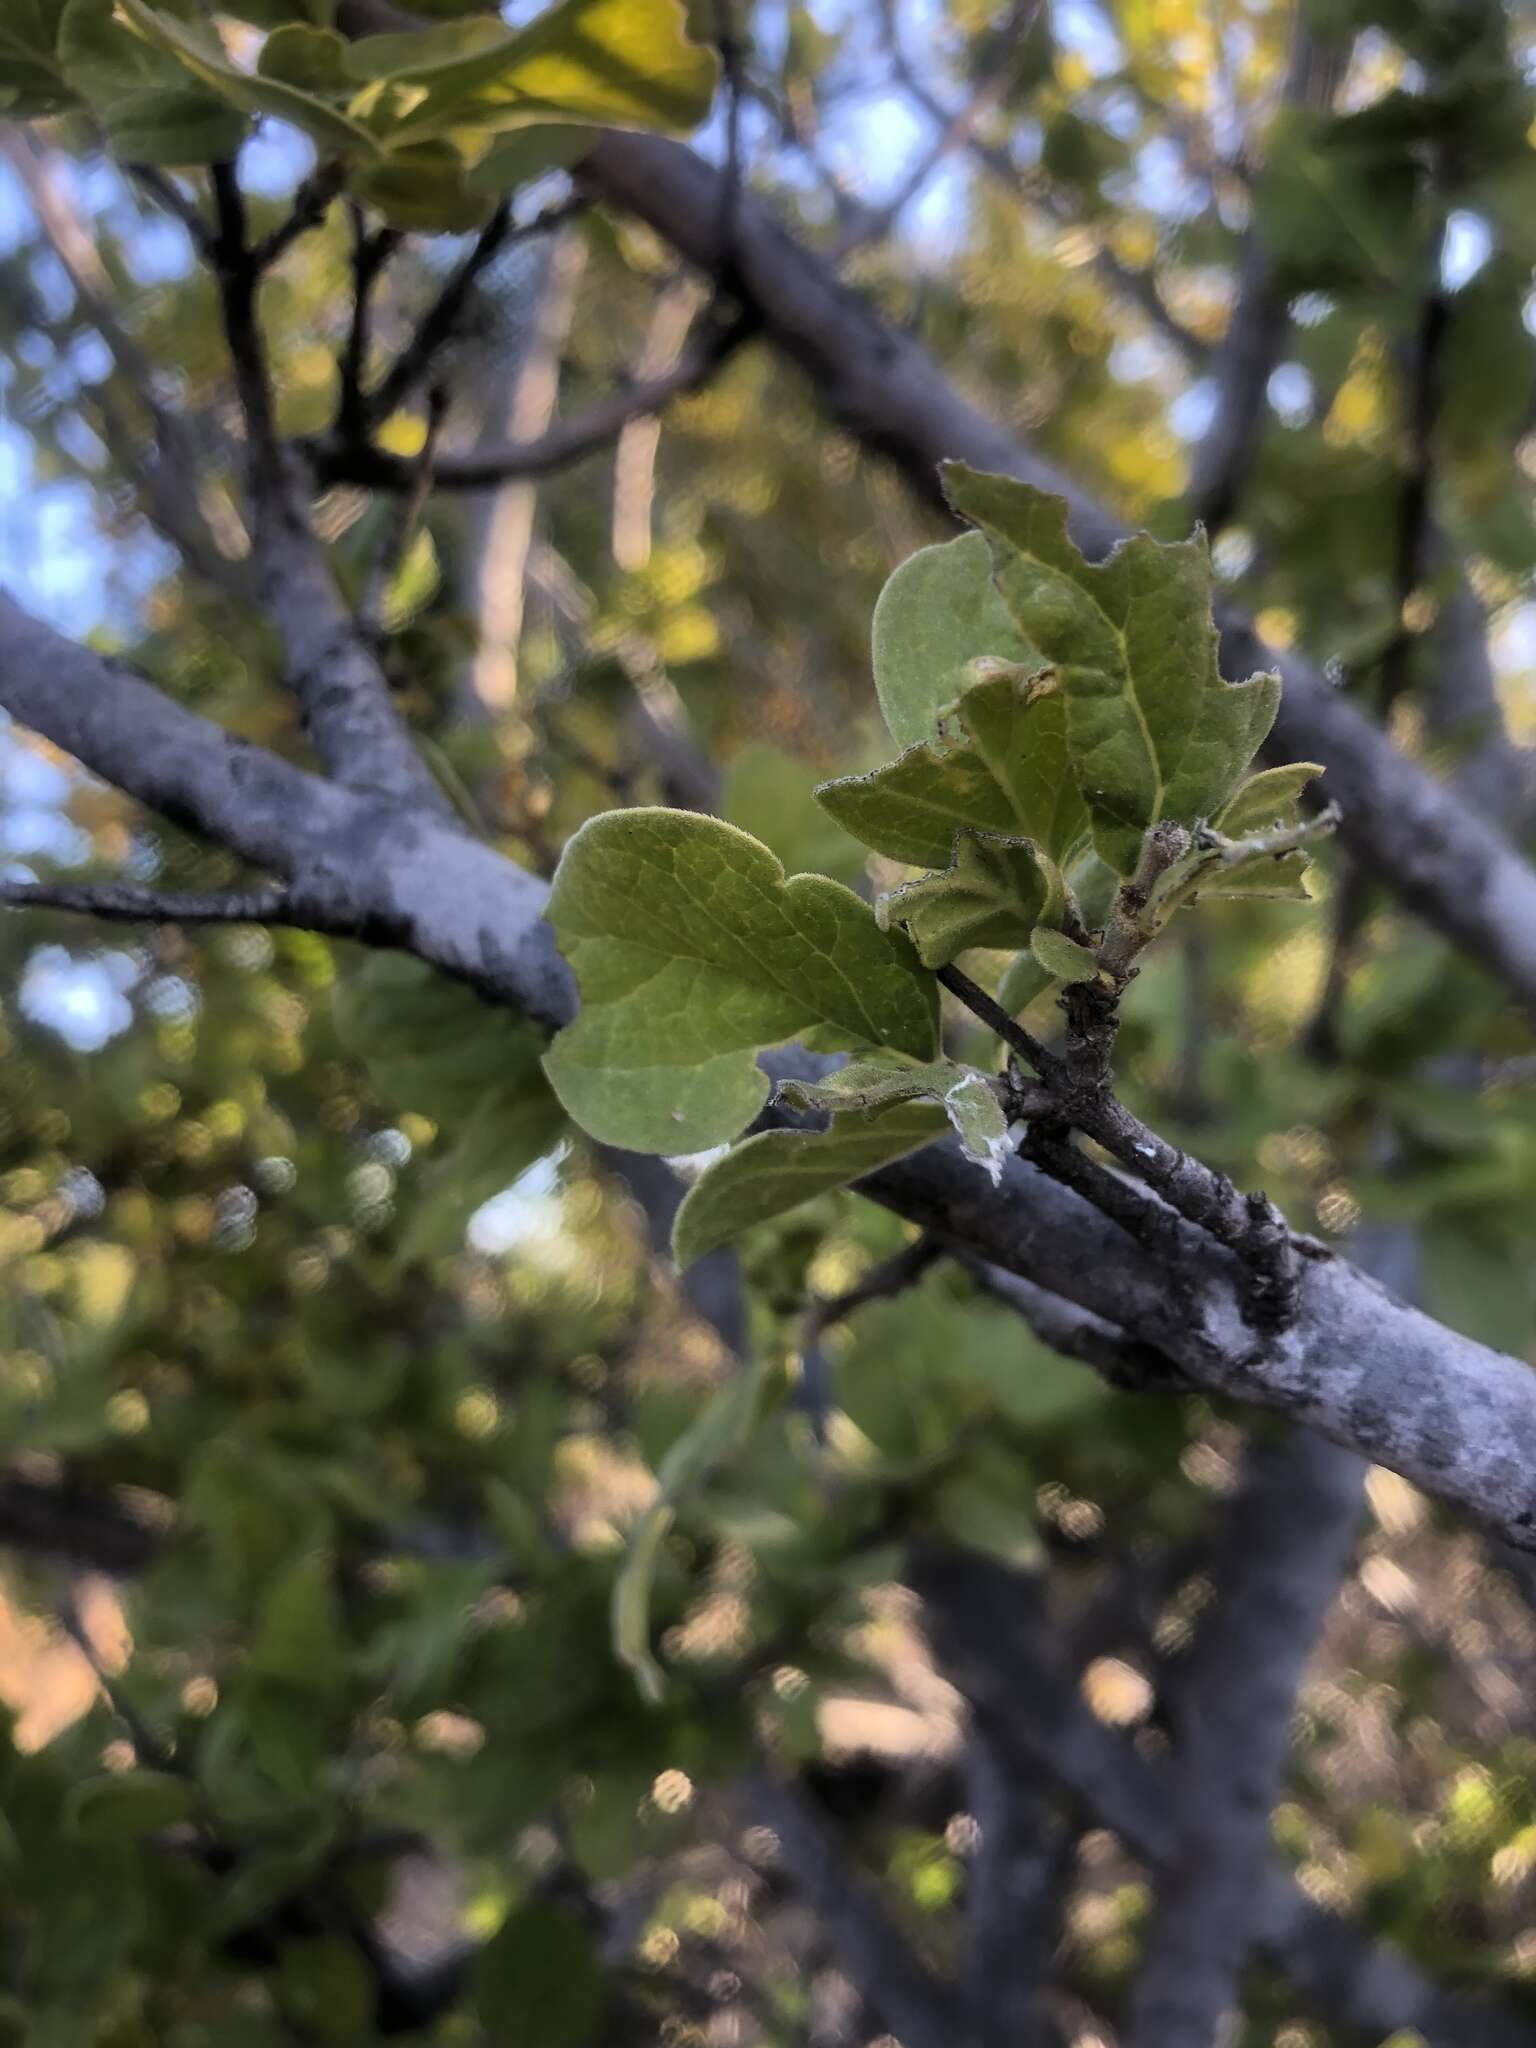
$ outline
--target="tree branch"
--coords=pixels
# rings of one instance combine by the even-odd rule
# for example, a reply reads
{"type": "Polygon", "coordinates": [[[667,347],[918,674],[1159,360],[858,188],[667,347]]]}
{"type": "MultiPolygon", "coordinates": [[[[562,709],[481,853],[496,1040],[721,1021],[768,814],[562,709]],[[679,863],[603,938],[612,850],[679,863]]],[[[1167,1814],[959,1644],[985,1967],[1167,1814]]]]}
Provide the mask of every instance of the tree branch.
{"type": "Polygon", "coordinates": [[[914,1955],[909,1939],[888,1919],[869,1881],[852,1867],[842,1842],[796,1784],[765,1770],[747,1781],[747,1796],[753,1813],[775,1836],[782,1861],[805,1905],[814,1913],[860,1994],[908,2048],[950,2048],[954,2021],[942,1991],[914,1955]]]}
{"type": "MultiPolygon", "coordinates": [[[[540,477],[560,471],[611,445],[629,423],[658,414],[674,398],[699,389],[755,330],[755,320],[736,315],[724,322],[704,322],[701,334],[671,369],[618,391],[527,442],[488,442],[461,453],[440,455],[433,479],[438,489],[483,490],[520,478],[540,477]]],[[[306,452],[321,486],[345,483],[382,491],[409,491],[414,465],[373,445],[334,438],[307,446],[306,452]]]]}
{"type": "Polygon", "coordinates": [[[379,662],[341,599],[325,550],[313,532],[300,471],[291,460],[278,433],[264,341],[256,308],[261,271],[248,243],[244,202],[232,166],[216,164],[212,174],[219,219],[213,261],[237,391],[246,423],[253,540],[262,600],[284,646],[290,685],[299,701],[307,730],[330,775],[356,789],[371,790],[449,823],[457,818],[394,709],[379,662]]]}
{"type": "Polygon", "coordinates": [[[273,883],[237,892],[162,891],[120,883],[72,884],[25,882],[0,878],[0,900],[14,908],[50,909],[89,916],[105,921],[162,924],[249,923],[288,925],[301,921],[288,888],[273,883]]]}
{"type": "MultiPolygon", "coordinates": [[[[1021,1275],[1160,1351],[1202,1388],[1288,1414],[1454,1503],[1524,1547],[1536,1547],[1536,1380],[1526,1365],[1449,1331],[1389,1295],[1345,1262],[1301,1241],[1295,1317],[1288,1329],[1259,1338],[1242,1320],[1237,1262],[1218,1244],[1193,1237],[1179,1264],[1188,1286],[1171,1293],[1166,1269],[1096,1210],[1019,1161],[1010,1164],[998,1189],[949,1142],[870,1175],[862,1189],[945,1243],[1021,1275]]],[[[302,887],[321,913],[470,980],[489,996],[555,1027],[575,1012],[575,986],[543,917],[546,885],[462,832],[386,799],[319,781],[264,751],[233,740],[119,668],[62,639],[0,594],[0,700],[16,717],[165,814],[210,833],[247,860],[302,887]]]]}
{"type": "MultiPolygon", "coordinates": [[[[1027,1776],[1045,1768],[1078,1803],[1085,1821],[1106,1827],[1154,1871],[1169,1869],[1179,1854],[1181,1831],[1173,1778],[1094,1717],[1050,1642],[1038,1584],[975,1554],[927,1551],[914,1558],[908,1577],[924,1602],[926,1625],[941,1667],[966,1698],[974,1721],[989,1730],[1011,1769],[1027,1776]]],[[[1523,2016],[1444,1990],[1419,1973],[1410,1961],[1310,1900],[1272,1850],[1243,1876],[1257,1897],[1253,1939],[1270,1961],[1315,2009],[1375,2040],[1415,2028],[1439,2048],[1521,2048],[1529,2033],[1523,2016]]]]}
{"type": "Polygon", "coordinates": [[[491,1000],[519,1008],[553,1028],[574,1014],[574,983],[542,919],[547,887],[458,828],[375,792],[350,790],[306,772],[264,749],[239,740],[178,705],[128,670],[64,639],[0,591],[0,701],[12,714],[161,815],[211,838],[257,867],[290,882],[296,915],[316,929],[344,930],[384,945],[398,945],[478,986],[491,1000]]]}
{"type": "MultiPolygon", "coordinates": [[[[182,556],[188,568],[210,586],[242,601],[256,595],[248,561],[224,548],[201,510],[201,462],[185,423],[157,398],[154,367],[115,311],[112,286],[94,238],[57,181],[52,161],[24,129],[0,137],[0,148],[22,182],[39,226],[70,280],[82,310],[109,350],[121,381],[150,427],[153,453],[143,447],[142,430],[132,431],[104,388],[92,393],[108,434],[132,480],[141,486],[148,516],[182,556]]],[[[243,544],[243,536],[236,534],[230,546],[243,544]]]]}
{"type": "Polygon", "coordinates": [[[1239,1981],[1253,1936],[1256,1902],[1253,1875],[1266,1861],[1271,1814],[1280,1792],[1297,1687],[1352,1550],[1362,1511],[1363,1467],[1359,1459],[1307,1431],[1296,1431],[1250,1450],[1248,1471],[1231,1505],[1216,1551],[1215,1597],[1175,1690],[1180,1847],[1164,1871],[1123,2033],[1128,2048],[1208,2048],[1239,1996],[1239,1981]]]}

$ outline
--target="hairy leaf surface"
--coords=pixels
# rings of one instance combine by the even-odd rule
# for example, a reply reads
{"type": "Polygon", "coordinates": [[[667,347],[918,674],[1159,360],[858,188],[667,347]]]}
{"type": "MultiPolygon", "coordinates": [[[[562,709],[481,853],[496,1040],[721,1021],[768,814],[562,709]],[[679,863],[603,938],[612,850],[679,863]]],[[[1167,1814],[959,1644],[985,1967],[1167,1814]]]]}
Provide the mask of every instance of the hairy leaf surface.
{"type": "Polygon", "coordinates": [[[1000,948],[1027,944],[1040,920],[1060,916],[1062,902],[1060,870],[1028,840],[967,832],[958,835],[952,860],[946,869],[899,886],[881,898],[881,916],[904,925],[925,966],[940,967],[972,947],[1000,948]]]}
{"type": "Polygon", "coordinates": [[[912,746],[895,761],[866,775],[836,779],[817,788],[817,800],[832,817],[877,852],[930,869],[945,866],[952,858],[957,833],[967,830],[1032,840],[1049,858],[1059,861],[1086,835],[1087,814],[1071,778],[1064,702],[1045,680],[1001,675],[973,686],[951,709],[932,739],[912,746]]]}
{"type": "Polygon", "coordinates": [[[685,1198],[674,1222],[673,1251],[683,1268],[756,1225],[789,1212],[942,1137],[949,1125],[945,1110],[934,1102],[908,1101],[872,1118],[853,1111],[835,1115],[827,1132],[769,1131],[747,1138],[703,1171],[685,1198]]]}
{"type": "Polygon", "coordinates": [[[1100,564],[1089,564],[1067,534],[1067,502],[1017,481],[950,463],[944,466],[945,487],[955,508],[983,531],[991,542],[997,586],[1017,622],[1055,669],[1065,703],[1067,744],[1075,777],[1090,812],[1097,851],[1122,875],[1133,870],[1144,829],[1166,817],[1190,825],[1219,812],[1272,725],[1281,692],[1278,676],[1264,674],[1230,685],[1219,674],[1209,551],[1203,535],[1169,546],[1140,534],[1122,543],[1100,564]]]}
{"type": "Polygon", "coordinates": [[[936,737],[942,714],[971,686],[971,662],[981,656],[1038,666],[1038,660],[993,585],[990,552],[982,535],[966,534],[953,541],[917,550],[896,569],[884,586],[873,614],[872,653],[876,690],[887,727],[899,746],[908,747],[936,737]]]}

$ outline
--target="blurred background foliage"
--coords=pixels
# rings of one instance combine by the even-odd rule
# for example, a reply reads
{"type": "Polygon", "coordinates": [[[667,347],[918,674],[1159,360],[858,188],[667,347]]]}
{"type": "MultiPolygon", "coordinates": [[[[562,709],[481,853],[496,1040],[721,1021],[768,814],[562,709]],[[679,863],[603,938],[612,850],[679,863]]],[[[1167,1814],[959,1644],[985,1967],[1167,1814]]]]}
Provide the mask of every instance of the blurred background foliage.
{"type": "MultiPolygon", "coordinates": [[[[646,1705],[609,1644],[612,1587],[667,1455],[729,1382],[734,1360],[679,1285],[621,1168],[564,1129],[525,1029],[413,964],[292,931],[97,930],[32,911],[0,918],[0,1693],[16,1717],[0,1755],[0,2038],[39,2048],[266,2048],[291,2041],[844,2043],[887,2031],[818,1923],[750,1778],[764,1752],[798,1766],[921,1957],[957,1970],[976,1845],[958,1701],[925,1646],[904,1577],[914,1545],[979,1550],[1037,1585],[1091,1711],[1152,1759],[1167,1751],[1166,1676],[1197,1631],[1249,1418],[1121,1393],[1045,1350],[969,1276],[946,1266],[827,1330],[828,1410],[807,1401],[802,1317],[903,1246],[903,1226],[848,1196],[822,1199],[747,1241],[744,1351],[763,1376],[756,1424],[673,1503],[651,1598],[665,1697],[646,1705]]],[[[1527,831],[1536,707],[1536,27],[1525,10],[1446,0],[1316,0],[1324,89],[1288,95],[1293,12],[1262,0],[1063,0],[1009,17],[987,0],[740,0],[743,176],[976,399],[1133,519],[1172,536],[1206,513],[1221,579],[1275,646],[1304,645],[1399,741],[1527,831]],[[1244,413],[1244,460],[1203,477],[1250,222],[1270,253],[1281,346],[1244,413]]],[[[608,805],[668,800],[719,809],[799,867],[864,881],[864,856],[808,800],[813,781],[878,759],[866,638],[882,580],[939,526],[768,349],[748,343],[706,385],[567,474],[434,499],[384,598],[389,675],[434,767],[479,830],[543,875],[580,821],[608,805]]],[[[1144,968],[1127,1008],[1120,1074],[1138,1111],[1332,1242],[1391,1229],[1432,1314],[1520,1356],[1536,1346],[1536,1066],[1529,1029],[1478,970],[1330,851],[1311,882],[1316,904],[1210,906],[1144,968]]],[[[6,130],[0,186],[0,568],[25,599],[233,731],[303,757],[270,632],[243,596],[238,432],[211,290],[183,227],[136,192],[77,111],[6,130]],[[166,497],[165,414],[198,461],[196,507],[166,497]],[[177,553],[190,510],[214,575],[177,553]]],[[[1373,1474],[1359,1547],[1303,1686],[1275,1843],[1310,1895],[1536,2016],[1536,1629],[1532,1579],[1391,1475],[1373,1474]]],[[[450,363],[445,448],[519,435],[675,358],[707,292],[633,219],[590,209],[512,238],[481,280],[450,363]]],[[[0,750],[0,852],[18,875],[217,887],[235,868],[13,729],[0,750]]],[[[1055,2039],[1109,2043],[1148,1914],[1147,1874],[1113,1835],[1078,1822],[1061,1880],[1055,2039]]],[[[287,253],[264,298],[289,433],[326,431],[349,321],[353,231],[342,206],[287,253]]],[[[376,297],[376,351],[402,346],[463,242],[405,238],[376,297]]],[[[314,155],[301,130],[264,115],[240,157],[261,225],[275,226],[314,155]]],[[[1239,2040],[1315,2048],[1360,2037],[1258,1970],[1239,2040]]],[[[390,505],[339,486],[319,506],[343,578],[360,601],[390,505]]],[[[517,219],[533,224],[567,189],[557,171],[516,191],[517,219]]],[[[379,437],[409,456],[425,430],[408,408],[379,437]]]]}

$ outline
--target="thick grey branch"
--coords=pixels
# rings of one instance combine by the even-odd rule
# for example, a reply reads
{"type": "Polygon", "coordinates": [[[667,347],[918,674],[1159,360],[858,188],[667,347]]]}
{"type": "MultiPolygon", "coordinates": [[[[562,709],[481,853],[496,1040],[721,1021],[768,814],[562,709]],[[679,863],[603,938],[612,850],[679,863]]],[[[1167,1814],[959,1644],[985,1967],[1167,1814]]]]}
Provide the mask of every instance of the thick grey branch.
{"type": "MultiPolygon", "coordinates": [[[[975,1554],[927,1553],[915,1561],[910,1577],[924,1601],[928,1631],[942,1667],[1015,1770],[1027,1776],[1045,1768],[1080,1805],[1085,1818],[1112,1830],[1136,1857],[1156,1872],[1175,1866],[1182,1835],[1173,1779],[1092,1714],[1053,1648],[1037,1585],[975,1554]]],[[[1521,2048],[1530,2033],[1525,2019],[1437,1987],[1402,1956],[1311,1901],[1272,1851],[1244,1875],[1258,1899],[1252,1932],[1255,1945],[1316,2010],[1374,2040],[1415,2028],[1439,2048],[1521,2048]]]]}
{"type": "MultiPolygon", "coordinates": [[[[1294,1324],[1261,1342],[1241,1319],[1236,1261],[1177,1217],[1178,1269],[1189,1287],[1172,1294],[1167,1269],[1089,1204],[1017,1161],[998,1189],[952,1145],[940,1144],[868,1178],[863,1189],[954,1249],[975,1254],[1045,1288],[1162,1353],[1200,1387],[1285,1413],[1402,1474],[1526,1547],[1536,1548],[1536,1380],[1526,1365],[1449,1331],[1396,1299],[1342,1259],[1302,1252],[1294,1324]]],[[[575,986],[543,918],[547,886],[464,833],[381,798],[320,781],[265,751],[231,739],[126,672],[67,642],[0,594],[0,700],[15,716],[139,798],[310,894],[320,914],[468,978],[487,995],[555,1027],[575,1014],[575,986]]]]}
{"type": "Polygon", "coordinates": [[[1124,2033],[1129,2048],[1209,2048],[1237,1999],[1255,1922],[1254,1874],[1266,1861],[1271,1813],[1279,1795],[1298,1683],[1349,1558],[1362,1509],[1363,1466],[1357,1457],[1303,1429],[1252,1448],[1248,1471],[1228,1513],[1217,1553],[1215,1598],[1175,1690],[1181,1843],[1163,1874],[1124,2033]]]}
{"type": "Polygon", "coordinates": [[[372,792],[353,791],[316,777],[264,749],[230,737],[131,673],[56,634],[0,591],[0,701],[15,717],[162,815],[205,835],[289,884],[297,916],[318,929],[347,930],[380,943],[401,946],[554,1027],[574,1013],[574,985],[542,918],[546,885],[458,829],[372,792]]]}
{"type": "Polygon", "coordinates": [[[987,1729],[977,1724],[971,1729],[967,1765],[967,1800],[982,1835],[971,1865],[963,1984],[969,2040],[977,2048],[1049,2048],[1059,2037],[1052,2023],[1053,1963],[1070,1883],[1076,1836],[1055,1806],[1048,1774],[1039,1768],[1024,1770],[987,1729]]]}

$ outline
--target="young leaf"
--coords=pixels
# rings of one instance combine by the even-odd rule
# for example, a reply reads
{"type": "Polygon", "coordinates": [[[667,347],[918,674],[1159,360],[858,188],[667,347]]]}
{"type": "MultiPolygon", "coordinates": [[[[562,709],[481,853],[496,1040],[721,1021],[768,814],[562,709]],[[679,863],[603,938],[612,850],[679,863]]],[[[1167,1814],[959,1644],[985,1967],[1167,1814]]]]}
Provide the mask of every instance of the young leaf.
{"type": "Polygon", "coordinates": [[[896,569],[882,590],[873,614],[872,651],[876,690],[887,727],[900,748],[936,738],[942,713],[971,686],[970,663],[979,656],[1040,665],[993,585],[990,552],[982,535],[968,534],[946,543],[917,550],[896,569]]]}
{"type": "Polygon", "coordinates": [[[682,1269],[758,1224],[775,1218],[939,1139],[949,1126],[945,1110],[935,1103],[912,1100],[871,1118],[851,1111],[834,1115],[826,1132],[772,1130],[747,1138],[705,1169],[684,1198],[673,1224],[673,1254],[682,1269]]]}
{"type": "Polygon", "coordinates": [[[856,1109],[866,1115],[876,1115],[898,1104],[918,1100],[933,1101],[943,1107],[968,1156],[986,1168],[996,1186],[1010,1151],[1007,1121],[993,1080],[978,1070],[945,1060],[901,1068],[854,1062],[823,1083],[784,1082],[779,1094],[799,1107],[836,1112],[856,1109]]]}
{"type": "Polygon", "coordinates": [[[1221,809],[1271,726],[1279,702],[1280,678],[1265,673],[1231,685],[1219,676],[1209,553],[1203,535],[1169,546],[1141,534],[1120,544],[1102,564],[1088,564],[1066,532],[1067,502],[1017,481],[949,463],[943,473],[950,500],[991,541],[997,587],[1022,629],[1055,668],[1066,711],[1067,744],[1100,855],[1122,875],[1133,870],[1145,828],[1166,817],[1191,826],[1221,809]]]}
{"type": "Polygon", "coordinates": [[[1076,942],[1060,931],[1039,927],[1030,936],[1030,947],[1035,960],[1051,979],[1069,983],[1094,979],[1098,973],[1098,962],[1091,949],[1076,942]]]}
{"type": "Polygon", "coordinates": [[[756,839],[715,819],[655,807],[606,813],[588,821],[565,847],[547,913],[582,989],[582,1014],[556,1038],[543,1066],[566,1109],[596,1138],[635,1150],[674,1153],[700,1150],[736,1135],[760,1109],[769,1088],[755,1057],[767,1047],[800,1037],[816,1050],[892,1050],[925,1060],[937,1050],[937,991],[901,935],[881,931],[870,908],[844,886],[814,875],[786,879],[780,863],[756,839]]]}
{"type": "Polygon", "coordinates": [[[882,896],[879,908],[883,920],[903,924],[924,965],[938,968],[972,947],[997,948],[1027,944],[1038,921],[1061,914],[1061,876],[1055,864],[1043,858],[1030,840],[966,832],[956,838],[953,859],[945,870],[902,885],[882,896]]]}
{"type": "Polygon", "coordinates": [[[1087,814],[1072,778],[1064,703],[1047,678],[1000,675],[975,685],[960,698],[932,739],[911,747],[895,761],[867,775],[841,778],[819,786],[816,800],[841,825],[879,853],[933,870],[948,864],[954,852],[956,833],[965,830],[1031,840],[1053,861],[1063,861],[1087,834],[1087,814]]]}
{"type": "Polygon", "coordinates": [[[1246,778],[1212,823],[1223,835],[1234,839],[1294,822],[1298,797],[1305,786],[1324,772],[1322,764],[1301,761],[1271,768],[1246,778]]]}

